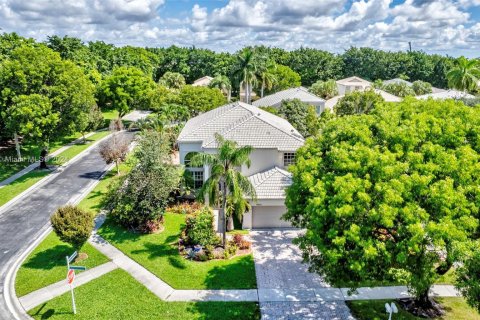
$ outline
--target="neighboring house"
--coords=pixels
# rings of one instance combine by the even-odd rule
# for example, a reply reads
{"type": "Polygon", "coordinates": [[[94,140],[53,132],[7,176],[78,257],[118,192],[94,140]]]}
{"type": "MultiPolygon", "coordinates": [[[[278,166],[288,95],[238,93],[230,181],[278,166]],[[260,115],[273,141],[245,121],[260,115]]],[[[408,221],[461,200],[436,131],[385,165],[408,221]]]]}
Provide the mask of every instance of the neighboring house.
{"type": "Polygon", "coordinates": [[[250,156],[251,167],[243,166],[239,169],[253,184],[257,193],[257,202],[251,202],[252,210],[244,215],[243,228],[263,228],[286,227],[291,225],[279,218],[287,211],[284,203],[285,197],[285,188],[291,184],[291,176],[285,169],[295,161],[296,150],[304,144],[304,139],[292,125],[284,119],[262,110],[257,107],[240,102],[235,102],[212,110],[189,120],[178,137],[178,141],[180,163],[185,165],[192,172],[197,189],[209,178],[209,170],[207,166],[199,168],[193,168],[189,166],[189,160],[196,152],[217,153],[215,133],[219,133],[226,139],[235,141],[241,146],[252,146],[253,150],[250,156]]]}
{"type": "Polygon", "coordinates": [[[265,107],[269,106],[271,107],[280,108],[283,100],[287,100],[298,99],[303,102],[311,105],[315,106],[317,114],[321,114],[324,110],[325,104],[325,100],[309,92],[307,88],[301,87],[291,88],[281,91],[275,93],[264,97],[257,100],[252,103],[254,106],[261,107],[265,107]]]}
{"type": "MultiPolygon", "coordinates": [[[[381,95],[383,99],[387,102],[399,102],[402,100],[401,98],[384,91],[379,89],[373,89],[377,94],[381,95]]],[[[325,102],[325,109],[328,109],[333,110],[334,106],[337,104],[340,99],[344,97],[344,95],[339,95],[341,96],[336,96],[330,99],[325,102]]]]}
{"type": "Polygon", "coordinates": [[[448,89],[450,90],[445,90],[440,92],[416,96],[417,99],[421,99],[424,100],[429,98],[436,99],[444,100],[445,99],[473,99],[477,98],[475,96],[465,92],[456,90],[448,89]]]}
{"type": "MultiPolygon", "coordinates": [[[[399,78],[395,78],[389,80],[383,81],[383,84],[386,85],[394,83],[395,84],[400,83],[404,83],[410,87],[414,84],[413,83],[403,79],[399,78]]],[[[432,86],[432,93],[437,93],[446,91],[446,90],[438,88],[432,86]]]]}
{"type": "Polygon", "coordinates": [[[355,91],[363,91],[367,89],[368,88],[372,87],[372,84],[368,81],[356,76],[352,76],[354,77],[351,77],[339,80],[336,81],[337,85],[338,93],[339,96],[355,91]]]}
{"type": "Polygon", "coordinates": [[[192,86],[205,86],[205,87],[209,86],[213,78],[209,76],[205,76],[203,77],[198,79],[193,82],[192,86]]]}

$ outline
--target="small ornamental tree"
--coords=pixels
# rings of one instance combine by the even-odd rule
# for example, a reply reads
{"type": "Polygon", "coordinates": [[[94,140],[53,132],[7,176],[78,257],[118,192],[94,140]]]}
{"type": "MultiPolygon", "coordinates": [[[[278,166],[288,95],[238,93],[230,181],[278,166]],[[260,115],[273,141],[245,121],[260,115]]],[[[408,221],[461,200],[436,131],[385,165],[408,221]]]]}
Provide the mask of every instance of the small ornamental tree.
{"type": "Polygon", "coordinates": [[[414,91],[416,95],[420,95],[432,93],[432,86],[430,83],[418,80],[412,83],[412,88],[414,91]]]}
{"type": "Polygon", "coordinates": [[[185,235],[185,240],[187,244],[194,245],[200,245],[204,246],[217,245],[221,242],[215,231],[214,226],[214,216],[210,209],[206,207],[196,212],[192,215],[186,216],[185,235]]]}
{"type": "Polygon", "coordinates": [[[185,79],[183,75],[179,73],[167,71],[159,80],[158,83],[161,85],[166,87],[170,89],[179,89],[185,85],[186,83],[185,79]]]}
{"type": "Polygon", "coordinates": [[[478,163],[480,159],[480,109],[452,101],[419,101],[409,98],[398,104],[379,104],[368,114],[337,117],[327,122],[322,129],[322,133],[309,140],[296,154],[296,164],[292,166],[293,184],[287,191],[286,205],[288,210],[285,216],[294,226],[307,229],[306,233],[297,240],[311,269],[323,275],[331,284],[349,282],[353,288],[364,280],[383,280],[392,275],[405,281],[415,300],[415,307],[438,314],[427,294],[438,276],[437,267],[445,261],[458,261],[465,252],[462,244],[477,235],[480,203],[478,163]]]}
{"type": "Polygon", "coordinates": [[[74,206],[68,205],[67,206],[61,207],[57,209],[50,219],[52,227],[57,236],[64,242],[71,244],[75,250],[80,250],[90,236],[94,226],[94,216],[89,212],[74,206]]]}
{"type": "Polygon", "coordinates": [[[331,79],[332,80],[322,81],[320,80],[311,85],[310,92],[324,99],[330,99],[337,95],[338,95],[338,90],[337,86],[336,81],[331,79]]]}
{"type": "MultiPolygon", "coordinates": [[[[99,152],[101,156],[107,164],[115,163],[117,171],[117,174],[119,174],[119,167],[120,163],[124,162],[126,158],[129,148],[130,143],[124,134],[113,132],[112,137],[104,141],[100,144],[100,148],[99,152]]],[[[112,128],[116,122],[113,119],[110,127],[112,128]]]]}
{"type": "Polygon", "coordinates": [[[345,115],[364,114],[368,113],[378,104],[384,102],[383,98],[373,90],[368,90],[364,91],[355,91],[347,94],[338,101],[334,108],[335,113],[338,115],[345,115]]]}
{"type": "Polygon", "coordinates": [[[383,86],[382,89],[383,90],[398,97],[414,96],[417,94],[416,93],[413,88],[408,85],[409,84],[402,82],[398,82],[400,83],[390,83],[383,86]]]}

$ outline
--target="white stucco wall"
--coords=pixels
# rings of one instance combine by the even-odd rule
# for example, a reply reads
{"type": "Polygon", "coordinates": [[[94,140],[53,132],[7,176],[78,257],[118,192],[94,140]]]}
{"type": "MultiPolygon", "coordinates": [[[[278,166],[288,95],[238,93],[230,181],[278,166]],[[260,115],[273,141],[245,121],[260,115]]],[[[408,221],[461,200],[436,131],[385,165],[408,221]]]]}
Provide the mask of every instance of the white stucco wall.
{"type": "Polygon", "coordinates": [[[275,166],[283,167],[283,153],[275,149],[254,149],[250,155],[250,160],[251,164],[249,169],[246,165],[242,167],[242,173],[247,176],[248,176],[270,169],[275,166]]]}
{"type": "Polygon", "coordinates": [[[202,150],[201,146],[201,142],[196,142],[198,143],[180,143],[178,144],[179,150],[179,156],[180,164],[184,165],[184,160],[186,155],[190,152],[201,152],[202,150]]]}

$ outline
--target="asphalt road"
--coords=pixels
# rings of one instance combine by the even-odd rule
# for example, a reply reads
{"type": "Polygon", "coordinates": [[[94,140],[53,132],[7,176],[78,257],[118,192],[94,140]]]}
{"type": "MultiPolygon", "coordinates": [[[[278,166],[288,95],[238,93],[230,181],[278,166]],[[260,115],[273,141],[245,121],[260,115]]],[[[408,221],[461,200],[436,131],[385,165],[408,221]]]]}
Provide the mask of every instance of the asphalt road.
{"type": "MultiPolygon", "coordinates": [[[[26,195],[6,210],[0,213],[0,312],[0,319],[14,319],[13,315],[8,311],[4,294],[6,274],[24,250],[42,233],[42,229],[48,223],[50,215],[58,208],[81,194],[83,189],[87,187],[96,180],[104,173],[108,166],[100,156],[98,150],[99,144],[91,149],[78,160],[65,168],[60,174],[39,188],[26,195]]],[[[125,133],[130,138],[134,137],[132,133],[125,133]]]]}

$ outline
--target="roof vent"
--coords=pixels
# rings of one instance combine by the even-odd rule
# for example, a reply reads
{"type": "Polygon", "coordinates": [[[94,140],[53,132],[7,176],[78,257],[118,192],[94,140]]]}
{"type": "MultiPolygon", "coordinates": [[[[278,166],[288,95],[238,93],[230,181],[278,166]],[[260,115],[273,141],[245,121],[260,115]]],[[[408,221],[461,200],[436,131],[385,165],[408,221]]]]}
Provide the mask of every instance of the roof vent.
{"type": "Polygon", "coordinates": [[[258,113],[257,116],[260,116],[261,114],[262,113],[258,113]]]}

